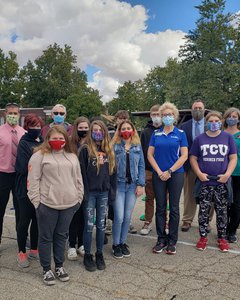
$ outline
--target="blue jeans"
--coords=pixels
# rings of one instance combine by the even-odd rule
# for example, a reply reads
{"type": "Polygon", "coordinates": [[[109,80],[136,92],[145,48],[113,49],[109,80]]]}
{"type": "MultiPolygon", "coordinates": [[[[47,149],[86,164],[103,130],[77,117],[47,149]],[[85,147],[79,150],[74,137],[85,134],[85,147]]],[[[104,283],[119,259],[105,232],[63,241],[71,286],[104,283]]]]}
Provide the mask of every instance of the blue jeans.
{"type": "Polygon", "coordinates": [[[89,197],[85,204],[85,207],[84,211],[85,215],[85,221],[83,237],[84,248],[86,254],[91,254],[92,233],[94,224],[94,213],[96,208],[96,244],[97,252],[101,254],[103,247],[104,243],[105,229],[105,218],[107,214],[108,196],[108,192],[89,192],[89,197]]]}
{"type": "Polygon", "coordinates": [[[113,203],[114,213],[114,217],[112,229],[113,240],[113,244],[116,245],[122,244],[126,241],[132,213],[136,202],[136,193],[135,195],[136,188],[136,184],[131,183],[133,184],[122,183],[122,182],[117,184],[116,198],[114,204],[113,203]]]}

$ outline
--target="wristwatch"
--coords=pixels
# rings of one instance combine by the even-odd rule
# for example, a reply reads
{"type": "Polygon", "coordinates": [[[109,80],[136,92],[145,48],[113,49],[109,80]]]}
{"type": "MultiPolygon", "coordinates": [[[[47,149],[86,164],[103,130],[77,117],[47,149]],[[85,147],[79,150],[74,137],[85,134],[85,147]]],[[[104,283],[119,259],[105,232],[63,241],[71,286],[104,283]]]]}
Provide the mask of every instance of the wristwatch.
{"type": "Polygon", "coordinates": [[[172,169],[170,168],[166,171],[171,175],[172,173],[172,169]]]}

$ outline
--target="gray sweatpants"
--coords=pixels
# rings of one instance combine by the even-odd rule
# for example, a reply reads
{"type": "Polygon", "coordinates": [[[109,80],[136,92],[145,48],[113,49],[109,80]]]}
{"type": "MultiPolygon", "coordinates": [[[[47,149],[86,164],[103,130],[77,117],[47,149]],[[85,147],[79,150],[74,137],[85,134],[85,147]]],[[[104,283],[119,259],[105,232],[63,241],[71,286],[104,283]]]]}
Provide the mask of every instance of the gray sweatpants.
{"type": "Polygon", "coordinates": [[[55,267],[62,267],[64,260],[64,255],[65,247],[68,236],[69,229],[70,223],[75,213],[78,209],[80,207],[80,203],[79,203],[72,207],[63,210],[59,210],[51,208],[41,203],[36,210],[37,219],[38,223],[39,237],[39,242],[38,247],[39,251],[40,263],[44,271],[47,271],[51,269],[51,247],[53,247],[53,254],[55,265],[55,267]]]}

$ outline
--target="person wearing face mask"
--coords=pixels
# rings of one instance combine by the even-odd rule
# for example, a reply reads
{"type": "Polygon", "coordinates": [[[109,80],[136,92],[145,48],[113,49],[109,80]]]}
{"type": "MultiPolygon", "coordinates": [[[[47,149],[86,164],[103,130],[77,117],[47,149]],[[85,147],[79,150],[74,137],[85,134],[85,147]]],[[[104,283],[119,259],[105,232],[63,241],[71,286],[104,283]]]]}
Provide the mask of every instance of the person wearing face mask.
{"type": "Polygon", "coordinates": [[[235,169],[232,174],[232,180],[233,198],[233,202],[229,208],[228,213],[228,217],[227,238],[229,243],[233,243],[237,242],[237,237],[236,233],[240,223],[240,110],[236,108],[232,107],[227,109],[223,117],[223,126],[224,130],[232,135],[236,144],[237,148],[237,165],[235,169]]]}
{"type": "Polygon", "coordinates": [[[108,205],[108,201],[111,202],[115,200],[116,181],[115,162],[115,156],[110,143],[110,139],[107,128],[103,122],[99,120],[95,120],[90,125],[89,133],[87,136],[85,141],[80,150],[79,158],[84,184],[84,212],[85,221],[83,238],[85,254],[84,255],[84,263],[85,269],[91,272],[97,269],[104,270],[106,267],[103,254],[103,249],[105,233],[105,221],[108,205]],[[96,212],[96,247],[95,260],[93,259],[93,255],[91,254],[92,234],[94,223],[95,210],[96,212]]]}
{"type": "Polygon", "coordinates": [[[149,233],[152,229],[152,220],[154,213],[154,198],[155,198],[152,185],[152,168],[147,158],[147,153],[150,140],[151,137],[153,132],[161,126],[161,120],[159,110],[160,105],[155,105],[151,107],[150,111],[150,115],[151,121],[148,122],[144,130],[142,131],[140,139],[141,139],[141,144],[143,151],[145,163],[145,170],[146,182],[145,191],[146,195],[145,208],[145,219],[143,227],[140,232],[141,235],[148,235],[149,233]]]}
{"type": "Polygon", "coordinates": [[[163,125],[153,133],[149,144],[148,153],[148,159],[153,169],[152,183],[156,201],[156,226],[158,238],[156,245],[152,249],[153,253],[160,253],[165,249],[167,254],[176,254],[176,244],[178,239],[179,211],[179,204],[184,178],[184,170],[183,165],[188,156],[188,145],[185,132],[175,126],[178,119],[179,113],[175,105],[169,102],[166,102],[160,106],[159,112],[163,125]],[[169,195],[169,206],[170,210],[169,219],[169,232],[167,236],[165,229],[166,219],[167,191],[169,195]]]}
{"type": "Polygon", "coordinates": [[[34,153],[29,161],[28,170],[28,196],[35,208],[37,217],[39,237],[38,249],[39,251],[40,263],[43,269],[43,280],[46,285],[54,285],[56,276],[60,281],[64,282],[69,280],[69,275],[63,267],[65,247],[68,236],[70,222],[78,209],[83,198],[83,183],[78,158],[71,148],[68,135],[63,126],[56,125],[49,129],[44,141],[40,146],[34,149],[34,153]],[[53,250],[53,254],[55,265],[55,275],[51,269],[51,247],[53,250]]]}
{"type": "Polygon", "coordinates": [[[126,243],[129,225],[130,225],[131,217],[137,198],[143,194],[143,188],[145,185],[145,166],[143,153],[139,137],[133,124],[129,121],[124,121],[119,125],[111,143],[114,145],[114,150],[116,158],[117,170],[117,186],[116,199],[113,205],[114,210],[113,231],[113,244],[112,248],[114,258],[120,259],[124,257],[128,257],[131,255],[127,244],[126,243]]]}
{"type": "Polygon", "coordinates": [[[43,122],[41,118],[34,114],[27,114],[24,119],[24,128],[27,132],[23,135],[18,145],[16,161],[15,167],[16,175],[16,193],[19,209],[19,220],[17,230],[17,239],[19,251],[18,253],[17,260],[19,266],[24,268],[29,266],[29,262],[28,258],[34,259],[38,259],[38,252],[37,248],[38,242],[38,231],[35,210],[27,195],[27,185],[28,167],[28,163],[35,147],[39,146],[43,141],[41,135],[41,129],[43,126],[43,122]],[[30,233],[30,250],[28,254],[26,252],[26,244],[28,233],[28,229],[31,222],[30,233]]]}
{"type": "MultiPolygon", "coordinates": [[[[84,219],[84,198],[80,207],[74,216],[71,222],[69,229],[69,246],[67,256],[69,260],[78,260],[78,255],[84,256],[85,252],[84,251],[83,241],[84,219]]],[[[89,131],[90,124],[89,120],[85,117],[78,117],[75,121],[73,125],[72,133],[70,138],[70,142],[74,152],[78,155],[82,144],[85,142],[87,135],[89,131]]]]}
{"type": "Polygon", "coordinates": [[[229,246],[226,240],[227,220],[227,212],[228,206],[232,201],[231,175],[236,166],[237,160],[237,149],[232,135],[224,131],[221,131],[222,121],[222,115],[218,112],[214,111],[207,114],[206,118],[207,126],[207,131],[194,139],[190,152],[190,163],[198,179],[195,184],[195,195],[198,199],[199,205],[199,218],[198,216],[200,238],[196,245],[197,249],[202,251],[206,249],[208,241],[207,236],[208,232],[209,212],[213,202],[216,213],[216,222],[218,237],[217,242],[220,252],[228,252],[229,246]]]}
{"type": "Polygon", "coordinates": [[[72,132],[72,125],[65,121],[65,119],[67,115],[66,107],[64,105],[60,104],[57,104],[52,108],[51,115],[53,122],[44,126],[41,131],[41,135],[44,139],[49,129],[53,127],[55,125],[59,125],[63,126],[69,135],[70,136],[72,132]]]}
{"type": "MultiPolygon", "coordinates": [[[[191,167],[189,159],[184,163],[184,194],[183,213],[181,230],[186,233],[190,228],[196,213],[197,204],[193,195],[193,189],[196,178],[196,176],[191,167]]],[[[206,125],[204,116],[205,112],[205,107],[202,99],[198,99],[193,102],[191,109],[192,109],[192,119],[185,122],[180,125],[179,128],[185,131],[187,137],[188,143],[188,149],[190,150],[194,139],[199,135],[206,131],[206,125]]],[[[212,219],[214,210],[212,208],[210,216],[210,219],[212,219]]],[[[210,231],[210,225],[209,228],[210,231]]]]}
{"type": "Polygon", "coordinates": [[[16,176],[15,167],[18,143],[25,132],[23,128],[18,125],[19,121],[20,114],[20,110],[18,104],[14,103],[8,103],[5,107],[5,111],[6,123],[0,126],[0,200],[0,245],[1,243],[2,234],[3,228],[3,221],[6,208],[7,204],[9,200],[10,192],[12,192],[13,198],[13,203],[15,210],[16,230],[18,225],[19,217],[19,211],[18,204],[16,196],[15,177],[16,176]]]}

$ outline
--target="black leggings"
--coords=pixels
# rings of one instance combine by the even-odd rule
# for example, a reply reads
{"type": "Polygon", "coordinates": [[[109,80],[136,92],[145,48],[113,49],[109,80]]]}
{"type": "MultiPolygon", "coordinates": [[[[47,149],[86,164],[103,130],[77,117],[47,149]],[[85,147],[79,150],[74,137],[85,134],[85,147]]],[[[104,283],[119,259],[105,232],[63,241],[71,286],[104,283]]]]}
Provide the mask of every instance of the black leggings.
{"type": "Polygon", "coordinates": [[[78,248],[83,245],[83,239],[84,221],[84,202],[83,200],[80,207],[74,215],[71,222],[69,229],[69,247],[71,248],[75,248],[77,243],[78,247],[78,248]]]}
{"type": "Polygon", "coordinates": [[[31,222],[30,233],[30,242],[31,248],[32,250],[36,250],[38,246],[38,229],[36,216],[35,209],[33,205],[30,201],[28,197],[18,199],[19,210],[20,214],[19,221],[17,229],[17,240],[19,249],[19,253],[21,251],[26,254],[26,242],[28,234],[28,229],[31,222]]]}
{"type": "Polygon", "coordinates": [[[183,187],[184,175],[183,173],[172,173],[171,177],[166,181],[162,181],[154,171],[153,174],[153,188],[155,196],[156,202],[156,215],[155,213],[156,221],[156,226],[158,238],[158,241],[162,243],[169,243],[176,244],[178,237],[179,215],[179,205],[182,188],[183,187]],[[166,217],[167,195],[167,190],[169,193],[169,205],[170,209],[169,224],[169,235],[167,236],[165,231],[166,217]]]}
{"type": "Polygon", "coordinates": [[[233,202],[230,207],[228,211],[228,226],[227,230],[229,234],[236,234],[236,232],[240,223],[240,176],[232,176],[232,180],[233,196],[233,202]]]}

